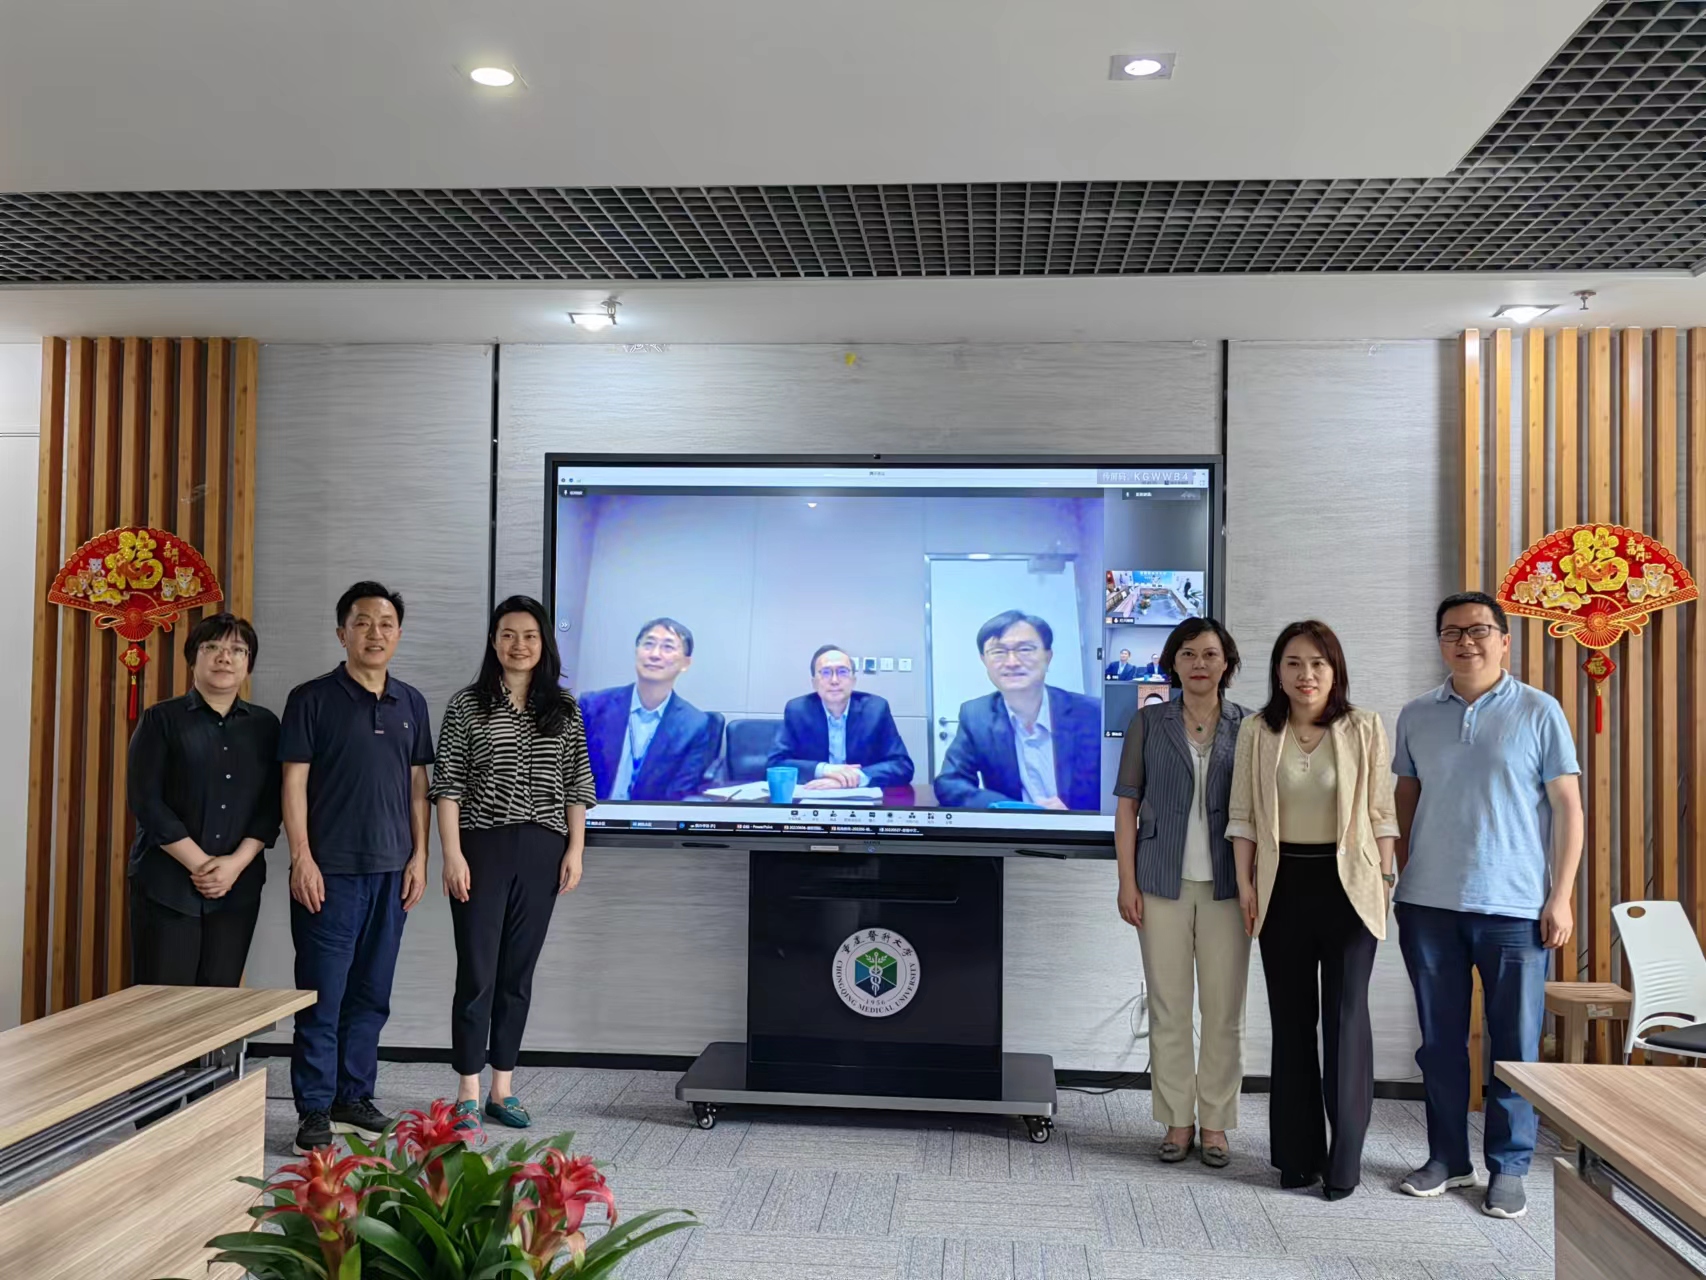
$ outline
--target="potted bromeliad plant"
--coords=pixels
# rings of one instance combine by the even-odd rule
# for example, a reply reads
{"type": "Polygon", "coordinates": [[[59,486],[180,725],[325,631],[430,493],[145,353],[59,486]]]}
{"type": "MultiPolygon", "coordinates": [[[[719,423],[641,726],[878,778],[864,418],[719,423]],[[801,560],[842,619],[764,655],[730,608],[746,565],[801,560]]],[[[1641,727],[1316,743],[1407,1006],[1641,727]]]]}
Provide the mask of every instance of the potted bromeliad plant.
{"type": "Polygon", "coordinates": [[[625,1257],[673,1232],[698,1224],[692,1213],[657,1209],[619,1221],[613,1194],[591,1157],[568,1155],[569,1133],[532,1145],[522,1142],[490,1155],[470,1149],[467,1139],[480,1135],[442,1099],[425,1112],[409,1111],[375,1148],[351,1138],[349,1156],[329,1146],[279,1170],[271,1180],[244,1179],[262,1192],[262,1202],[249,1210],[257,1224],[248,1231],[217,1236],[208,1246],[220,1251],[214,1261],[240,1264],[256,1280],[586,1280],[607,1276],[625,1257]],[[590,1244],[581,1227],[592,1204],[602,1204],[608,1229],[590,1244]]]}

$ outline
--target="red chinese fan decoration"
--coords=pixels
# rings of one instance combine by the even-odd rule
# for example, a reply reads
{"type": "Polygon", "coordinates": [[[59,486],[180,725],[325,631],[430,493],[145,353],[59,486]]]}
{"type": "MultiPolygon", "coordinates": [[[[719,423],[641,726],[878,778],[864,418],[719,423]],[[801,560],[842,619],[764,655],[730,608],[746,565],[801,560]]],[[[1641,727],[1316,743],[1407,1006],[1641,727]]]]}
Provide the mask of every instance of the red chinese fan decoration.
{"type": "Polygon", "coordinates": [[[49,602],[94,613],[96,628],[111,629],[130,643],[119,659],[129,673],[128,717],[133,721],[138,715],[138,674],[148,659],[143,643],[155,629],[170,631],[181,612],[222,601],[223,593],[200,552],[175,535],[152,527],[126,527],[109,530],[79,547],[60,570],[48,593],[49,602]]]}
{"type": "Polygon", "coordinates": [[[1595,687],[1595,732],[1603,731],[1603,683],[1618,669],[1605,651],[1626,635],[1640,636],[1648,615],[1660,609],[1695,600],[1699,595],[1692,577],[1670,550],[1641,532],[1614,525],[1582,525],[1553,532],[1531,546],[1509,571],[1496,596],[1508,613],[1547,620],[1550,636],[1571,639],[1592,652],[1582,666],[1595,687]]]}

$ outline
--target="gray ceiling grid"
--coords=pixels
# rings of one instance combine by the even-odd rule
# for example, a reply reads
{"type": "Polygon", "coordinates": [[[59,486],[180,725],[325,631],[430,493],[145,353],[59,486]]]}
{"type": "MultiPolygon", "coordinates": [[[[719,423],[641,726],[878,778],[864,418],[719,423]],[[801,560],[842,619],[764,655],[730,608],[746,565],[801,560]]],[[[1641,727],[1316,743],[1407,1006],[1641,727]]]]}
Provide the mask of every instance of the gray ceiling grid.
{"type": "Polygon", "coordinates": [[[106,193],[0,193],[0,283],[538,280],[703,280],[1330,272],[1692,270],[1706,258],[1706,0],[1610,0],[1594,13],[1450,174],[1433,178],[1158,182],[1152,181],[663,188],[547,188],[106,193]]]}

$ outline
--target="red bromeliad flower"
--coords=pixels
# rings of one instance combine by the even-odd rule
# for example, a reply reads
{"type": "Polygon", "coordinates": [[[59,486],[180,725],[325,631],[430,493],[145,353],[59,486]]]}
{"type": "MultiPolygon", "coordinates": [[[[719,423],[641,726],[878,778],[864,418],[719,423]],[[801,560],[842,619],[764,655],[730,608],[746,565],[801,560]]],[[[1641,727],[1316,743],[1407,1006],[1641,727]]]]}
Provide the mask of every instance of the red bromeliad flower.
{"type": "Polygon", "coordinates": [[[347,1156],[339,1160],[337,1148],[329,1146],[312,1151],[305,1162],[283,1166],[277,1174],[291,1176],[272,1184],[272,1191],[291,1193],[294,1203],[279,1204],[266,1212],[268,1217],[294,1213],[302,1215],[313,1224],[329,1274],[336,1275],[347,1249],[354,1243],[353,1224],[362,1200],[383,1188],[373,1187],[358,1190],[348,1186],[347,1179],[360,1167],[391,1168],[390,1162],[378,1157],[347,1156]]]}
{"type": "MultiPolygon", "coordinates": [[[[436,1150],[453,1145],[465,1145],[471,1134],[480,1132],[478,1122],[471,1128],[463,1128],[464,1118],[456,1115],[452,1104],[442,1098],[431,1103],[427,1113],[416,1110],[406,1111],[392,1134],[401,1152],[416,1160],[423,1159],[436,1150]]],[[[427,1162],[425,1169],[428,1193],[436,1204],[443,1205],[450,1192],[443,1166],[443,1158],[440,1154],[427,1162]]]]}
{"type": "Polygon", "coordinates": [[[541,1277],[562,1248],[571,1248],[578,1262],[585,1251],[585,1238],[580,1229],[588,1206],[595,1201],[605,1204],[608,1224],[614,1225],[618,1217],[613,1194],[590,1156],[569,1157],[555,1148],[544,1151],[541,1162],[525,1165],[511,1181],[517,1186],[526,1185],[528,1198],[516,1200],[511,1222],[521,1228],[521,1247],[541,1277]]]}

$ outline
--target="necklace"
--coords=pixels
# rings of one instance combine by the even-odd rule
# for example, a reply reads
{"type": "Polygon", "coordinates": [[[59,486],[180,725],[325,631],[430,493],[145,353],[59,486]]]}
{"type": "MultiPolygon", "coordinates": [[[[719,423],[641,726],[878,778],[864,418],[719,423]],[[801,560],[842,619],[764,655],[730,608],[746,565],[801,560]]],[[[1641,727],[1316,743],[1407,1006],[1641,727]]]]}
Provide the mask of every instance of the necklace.
{"type": "Polygon", "coordinates": [[[1302,761],[1302,772],[1309,773],[1312,764],[1313,751],[1319,744],[1325,733],[1325,729],[1306,745],[1302,737],[1288,720],[1287,729],[1296,745],[1302,761]]]}
{"type": "Polygon", "coordinates": [[[1187,724],[1193,736],[1199,738],[1206,738],[1210,732],[1211,725],[1218,719],[1218,715],[1208,718],[1207,723],[1197,723],[1197,717],[1186,708],[1187,716],[1187,724]]]}

